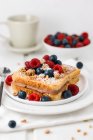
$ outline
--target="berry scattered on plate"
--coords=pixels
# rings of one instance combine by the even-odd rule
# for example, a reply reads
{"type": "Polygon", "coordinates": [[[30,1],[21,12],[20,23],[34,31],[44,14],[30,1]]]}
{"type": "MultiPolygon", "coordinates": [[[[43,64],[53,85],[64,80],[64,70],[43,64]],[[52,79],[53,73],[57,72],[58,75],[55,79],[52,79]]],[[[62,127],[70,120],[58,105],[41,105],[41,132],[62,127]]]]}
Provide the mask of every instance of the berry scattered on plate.
{"type": "Polygon", "coordinates": [[[15,120],[11,120],[8,122],[8,126],[11,128],[15,128],[16,126],[16,121],[15,120]]]}
{"type": "Polygon", "coordinates": [[[8,75],[5,80],[5,83],[9,86],[11,86],[12,80],[12,76],[10,75],[8,75]]]}
{"type": "Polygon", "coordinates": [[[75,34],[70,35],[65,33],[59,32],[55,33],[54,35],[50,34],[52,35],[48,35],[44,38],[44,42],[48,44],[49,45],[61,48],[78,48],[86,46],[90,44],[91,42],[89,38],[89,36],[87,32],[84,32],[79,35],[75,34]]]}

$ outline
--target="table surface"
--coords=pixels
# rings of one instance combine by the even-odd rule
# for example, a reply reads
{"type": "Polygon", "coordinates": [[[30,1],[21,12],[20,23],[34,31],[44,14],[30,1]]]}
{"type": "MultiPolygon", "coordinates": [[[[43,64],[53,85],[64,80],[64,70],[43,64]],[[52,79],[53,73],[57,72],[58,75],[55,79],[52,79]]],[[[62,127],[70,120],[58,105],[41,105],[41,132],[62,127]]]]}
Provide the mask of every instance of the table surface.
{"type": "MultiPolygon", "coordinates": [[[[65,140],[93,140],[93,130],[92,125],[93,127],[93,121],[88,121],[90,122],[84,122],[75,124],[71,124],[67,125],[53,127],[47,128],[38,129],[31,131],[33,130],[17,132],[12,133],[8,133],[4,134],[0,133],[0,140],[10,140],[10,138],[14,140],[18,140],[19,138],[23,140],[52,140],[50,139],[56,140],[58,138],[60,140],[64,139],[65,140]]],[[[17,54],[9,51],[5,44],[6,43],[2,40],[0,40],[0,67],[2,66],[6,66],[10,68],[12,68],[12,70],[15,70],[22,66],[24,62],[25,61],[34,57],[40,57],[40,58],[45,54],[47,54],[47,50],[44,49],[44,46],[40,51],[31,53],[26,55],[21,54],[17,54]]],[[[93,70],[93,58],[92,54],[93,48],[92,51],[88,52],[86,52],[90,54],[86,56],[82,60],[86,65],[90,71],[90,74],[93,70]]],[[[67,58],[62,58],[62,57],[59,53],[59,58],[60,56],[63,60],[67,58]]]]}

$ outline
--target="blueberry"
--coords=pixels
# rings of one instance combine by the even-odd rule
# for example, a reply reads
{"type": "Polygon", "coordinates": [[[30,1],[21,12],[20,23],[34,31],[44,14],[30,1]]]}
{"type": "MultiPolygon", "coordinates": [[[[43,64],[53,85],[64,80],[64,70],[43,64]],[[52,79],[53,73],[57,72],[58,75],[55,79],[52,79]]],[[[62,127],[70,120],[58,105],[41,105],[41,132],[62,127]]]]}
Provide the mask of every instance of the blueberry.
{"type": "Polygon", "coordinates": [[[78,42],[78,40],[74,39],[72,42],[72,46],[75,46],[78,42]]]}
{"type": "Polygon", "coordinates": [[[68,34],[66,33],[62,33],[66,36],[68,36],[68,34]]]}
{"type": "Polygon", "coordinates": [[[78,37],[80,39],[78,40],[82,42],[83,40],[84,42],[84,37],[82,35],[78,37]]]}
{"type": "Polygon", "coordinates": [[[71,48],[71,45],[67,44],[66,46],[65,44],[65,48],[71,48]]]}
{"type": "Polygon", "coordinates": [[[54,77],[54,71],[51,69],[47,70],[45,70],[44,74],[49,76],[50,77],[54,77]]]}
{"type": "Polygon", "coordinates": [[[77,62],[76,67],[80,69],[83,67],[83,63],[81,62],[77,62]]]}
{"type": "Polygon", "coordinates": [[[63,46],[64,45],[68,44],[68,40],[67,39],[63,39],[62,42],[63,46]]]}
{"type": "Polygon", "coordinates": [[[42,96],[41,99],[42,103],[43,102],[51,101],[51,98],[48,96],[42,96]]]}
{"type": "Polygon", "coordinates": [[[37,68],[36,71],[35,71],[37,75],[42,74],[40,73],[44,73],[44,70],[40,68],[37,68]]]}
{"type": "Polygon", "coordinates": [[[62,97],[65,99],[69,98],[73,95],[72,94],[70,90],[66,90],[62,93],[62,97]]]}
{"type": "Polygon", "coordinates": [[[57,60],[57,56],[55,55],[51,55],[49,59],[55,63],[57,60]]]}
{"type": "Polygon", "coordinates": [[[11,128],[15,128],[16,126],[16,121],[12,120],[10,120],[8,124],[9,127],[11,128]]]}
{"type": "Polygon", "coordinates": [[[49,38],[52,40],[53,43],[56,38],[55,35],[53,35],[49,38]]]}
{"type": "Polygon", "coordinates": [[[56,34],[54,35],[57,39],[57,36],[62,32],[56,32],[56,34]]]}
{"type": "Polygon", "coordinates": [[[57,59],[56,64],[62,65],[62,63],[59,59],[58,61],[57,59]]]}
{"type": "Polygon", "coordinates": [[[61,41],[57,39],[56,38],[53,42],[55,46],[59,46],[61,43],[61,41]]]}
{"type": "Polygon", "coordinates": [[[18,93],[18,97],[22,99],[25,99],[26,97],[26,92],[24,91],[19,91],[18,93]]]}
{"type": "Polygon", "coordinates": [[[74,34],[73,33],[72,38],[78,37],[76,34],[74,34]]]}

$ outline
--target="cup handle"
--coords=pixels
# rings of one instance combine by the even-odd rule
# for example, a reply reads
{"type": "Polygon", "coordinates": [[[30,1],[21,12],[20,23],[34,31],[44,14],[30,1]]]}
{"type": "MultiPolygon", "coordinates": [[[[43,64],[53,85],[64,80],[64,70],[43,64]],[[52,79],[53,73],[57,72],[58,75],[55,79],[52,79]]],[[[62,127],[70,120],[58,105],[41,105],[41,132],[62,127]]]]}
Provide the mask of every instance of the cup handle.
{"type": "MultiPolygon", "coordinates": [[[[9,42],[9,38],[5,36],[0,33],[0,38],[2,38],[7,41],[9,42]]],[[[8,22],[0,22],[0,26],[3,25],[1,26],[5,25],[3,26],[8,26],[7,23],[8,22]]]]}

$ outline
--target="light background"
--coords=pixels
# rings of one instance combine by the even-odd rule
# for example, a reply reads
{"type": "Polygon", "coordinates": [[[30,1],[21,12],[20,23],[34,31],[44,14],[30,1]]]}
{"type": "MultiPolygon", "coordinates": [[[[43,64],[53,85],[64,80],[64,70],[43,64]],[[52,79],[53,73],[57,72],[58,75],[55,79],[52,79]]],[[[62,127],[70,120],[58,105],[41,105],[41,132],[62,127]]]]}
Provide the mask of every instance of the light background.
{"type": "Polygon", "coordinates": [[[45,35],[49,33],[54,33],[57,31],[61,31],[71,33],[80,33],[83,31],[88,31],[92,36],[93,28],[93,0],[0,0],[0,21],[5,21],[8,16],[18,14],[33,14],[39,16],[40,20],[39,34],[39,38],[41,38],[45,35]]]}

